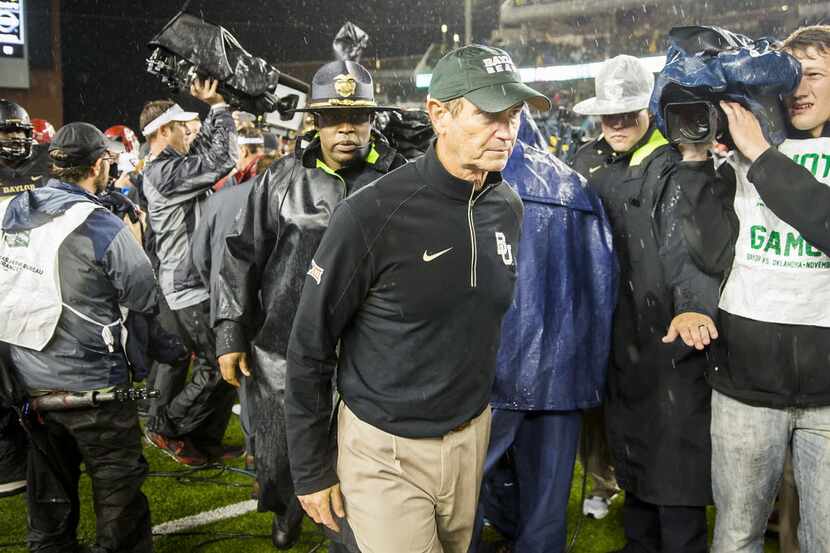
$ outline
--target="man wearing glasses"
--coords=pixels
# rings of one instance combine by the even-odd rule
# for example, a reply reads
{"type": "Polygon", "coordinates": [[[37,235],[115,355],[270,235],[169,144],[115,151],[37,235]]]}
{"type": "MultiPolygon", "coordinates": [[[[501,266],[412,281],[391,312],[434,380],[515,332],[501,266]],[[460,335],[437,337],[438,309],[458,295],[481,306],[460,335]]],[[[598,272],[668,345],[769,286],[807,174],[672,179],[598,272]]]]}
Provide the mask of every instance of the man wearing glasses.
{"type": "Polygon", "coordinates": [[[623,517],[627,542],[623,552],[704,553],[707,549],[705,506],[711,503],[710,391],[705,380],[705,370],[715,368],[707,348],[718,337],[713,318],[717,310],[718,279],[702,272],[693,264],[681,231],[679,207],[681,195],[715,177],[712,171],[706,172],[706,145],[681,145],[680,152],[669,144],[652,122],[647,110],[654,82],[652,73],[636,58],[623,55],[605,61],[596,79],[596,96],[574,106],[576,113],[600,116],[603,135],[577,152],[574,165],[601,198],[611,223],[620,271],[618,301],[614,318],[605,413],[609,448],[619,486],[626,492],[623,517]]]}
{"type": "MultiPolygon", "coordinates": [[[[108,141],[98,129],[87,123],[70,123],[59,130],[48,149],[51,178],[46,186],[22,193],[0,206],[3,237],[0,252],[6,270],[0,271],[0,302],[4,318],[0,325],[0,340],[11,344],[11,357],[16,374],[29,398],[64,392],[89,393],[130,385],[130,369],[121,346],[122,328],[121,307],[149,315],[156,309],[157,293],[151,264],[124,222],[105,208],[97,196],[105,190],[114,156],[108,151],[121,146],[108,141]]],[[[97,533],[96,551],[152,552],[149,506],[140,488],[148,471],[142,452],[140,428],[135,403],[110,402],[84,409],[34,412],[24,417],[32,442],[28,457],[28,544],[32,551],[78,551],[77,530],[80,514],[78,490],[81,462],[92,481],[97,533]]]]}
{"type": "Polygon", "coordinates": [[[303,137],[300,149],[274,163],[266,173],[256,179],[237,220],[237,228],[227,236],[224,255],[220,263],[216,297],[212,298],[218,358],[224,380],[237,387],[242,379],[252,404],[257,479],[259,484],[259,510],[276,512],[271,538],[277,548],[290,548],[299,536],[303,512],[294,493],[288,461],[284,413],[286,355],[292,323],[309,267],[336,204],[406,161],[373,127],[375,112],[394,109],[376,105],[371,74],[358,63],[339,60],[322,66],[313,77],[310,102],[300,111],[313,113],[316,128],[303,137]]]}

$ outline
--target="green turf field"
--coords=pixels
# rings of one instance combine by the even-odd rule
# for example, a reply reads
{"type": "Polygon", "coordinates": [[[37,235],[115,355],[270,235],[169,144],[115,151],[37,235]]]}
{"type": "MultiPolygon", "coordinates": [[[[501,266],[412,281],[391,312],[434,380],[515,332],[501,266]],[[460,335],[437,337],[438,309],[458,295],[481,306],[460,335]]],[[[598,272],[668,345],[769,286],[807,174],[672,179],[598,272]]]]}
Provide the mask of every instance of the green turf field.
{"type": "MultiPolygon", "coordinates": [[[[244,475],[212,470],[189,472],[156,449],[146,446],[145,451],[152,472],[157,474],[148,478],[143,489],[149,499],[154,525],[249,499],[251,478],[244,475]]],[[[163,553],[182,553],[192,551],[220,553],[277,551],[270,544],[271,515],[252,512],[235,518],[188,530],[192,535],[170,536],[157,536],[156,551],[163,553]]],[[[624,544],[621,522],[621,497],[613,502],[611,514],[601,521],[584,518],[573,550],[579,553],[604,553],[620,547],[624,544]]],[[[0,499],[0,552],[25,552],[26,507],[22,496],[0,499]]],[[[82,513],[79,531],[82,540],[90,544],[94,539],[94,515],[92,511],[90,480],[84,475],[81,480],[82,513]]],[[[326,551],[320,532],[307,518],[302,539],[292,552],[326,551]]],[[[569,531],[573,532],[581,518],[579,505],[581,485],[581,469],[577,467],[568,511],[569,531]]],[[[233,417],[227,436],[228,443],[242,444],[242,437],[237,417],[233,417]]],[[[778,552],[777,546],[772,540],[768,540],[766,552],[778,552]]],[[[230,465],[242,468],[241,460],[230,465]]],[[[491,532],[486,538],[494,539],[491,532]]]]}

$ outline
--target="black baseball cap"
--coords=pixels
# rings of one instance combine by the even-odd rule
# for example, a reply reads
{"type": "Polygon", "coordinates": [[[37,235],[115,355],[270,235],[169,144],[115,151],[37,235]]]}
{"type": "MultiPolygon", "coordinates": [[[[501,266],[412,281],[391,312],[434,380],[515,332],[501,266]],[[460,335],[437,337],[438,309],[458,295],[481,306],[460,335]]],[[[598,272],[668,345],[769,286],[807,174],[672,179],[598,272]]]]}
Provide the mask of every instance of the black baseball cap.
{"type": "Polygon", "coordinates": [[[509,54],[500,48],[473,44],[453,50],[440,59],[433,70],[429,91],[430,97],[443,102],[462,97],[466,98],[484,112],[494,113],[503,111],[522,102],[526,102],[538,110],[545,111],[550,110],[551,102],[547,97],[521,82],[520,76],[509,54]]]}
{"type": "Polygon", "coordinates": [[[48,152],[53,163],[60,167],[70,167],[90,165],[103,156],[105,152],[120,153],[124,151],[123,145],[109,139],[95,126],[84,122],[74,122],[61,127],[49,145],[48,152]]]}

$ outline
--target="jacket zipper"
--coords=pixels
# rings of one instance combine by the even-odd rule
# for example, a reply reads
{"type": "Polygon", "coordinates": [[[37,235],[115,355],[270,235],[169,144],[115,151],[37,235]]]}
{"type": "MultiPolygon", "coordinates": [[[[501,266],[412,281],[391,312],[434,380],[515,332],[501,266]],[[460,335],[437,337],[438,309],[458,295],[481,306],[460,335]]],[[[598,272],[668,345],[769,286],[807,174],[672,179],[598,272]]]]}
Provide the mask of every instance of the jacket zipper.
{"type": "Polygon", "coordinates": [[[474,289],[477,285],[477,272],[476,268],[477,264],[477,247],[475,229],[472,209],[474,204],[474,198],[475,188],[473,185],[470,197],[468,201],[468,223],[470,232],[471,246],[471,263],[470,286],[474,289]]]}

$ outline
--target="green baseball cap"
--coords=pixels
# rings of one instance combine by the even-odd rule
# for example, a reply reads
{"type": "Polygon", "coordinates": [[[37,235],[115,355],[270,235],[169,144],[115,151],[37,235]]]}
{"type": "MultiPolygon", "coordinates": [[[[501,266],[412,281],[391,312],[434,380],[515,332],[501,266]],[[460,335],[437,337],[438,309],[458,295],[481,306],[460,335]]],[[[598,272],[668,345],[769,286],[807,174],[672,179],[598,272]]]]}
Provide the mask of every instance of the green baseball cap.
{"type": "Polygon", "coordinates": [[[538,110],[545,111],[550,110],[551,102],[547,97],[521,82],[521,78],[509,54],[500,48],[472,44],[453,50],[440,59],[433,70],[429,91],[430,97],[443,102],[462,97],[466,98],[484,112],[494,113],[503,111],[522,102],[526,102],[538,110]]]}

